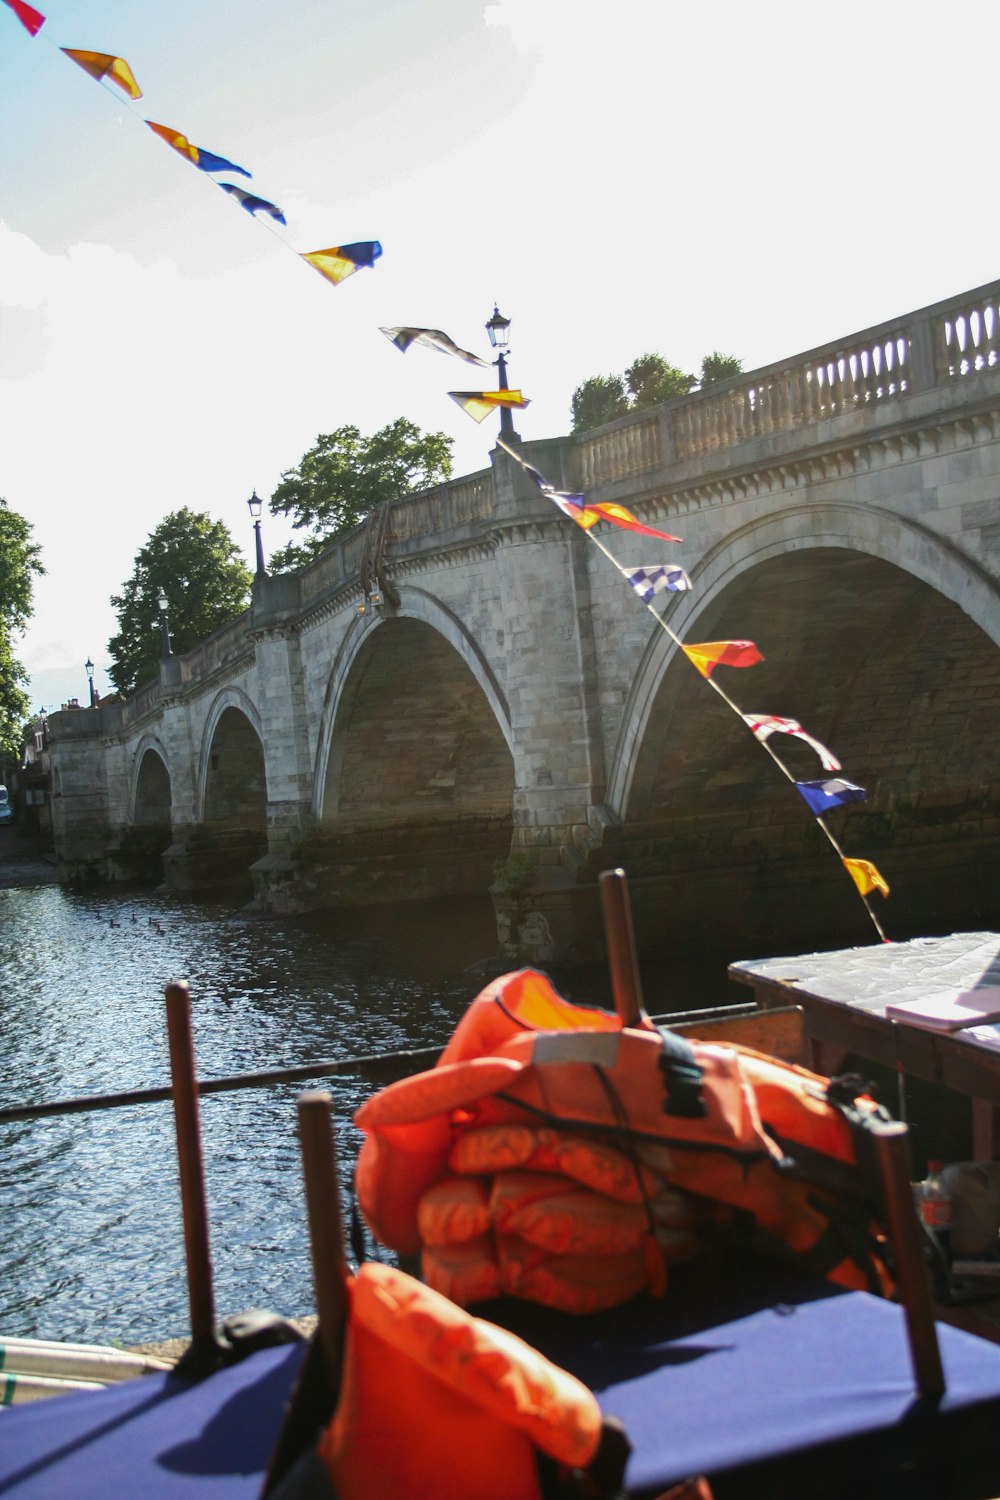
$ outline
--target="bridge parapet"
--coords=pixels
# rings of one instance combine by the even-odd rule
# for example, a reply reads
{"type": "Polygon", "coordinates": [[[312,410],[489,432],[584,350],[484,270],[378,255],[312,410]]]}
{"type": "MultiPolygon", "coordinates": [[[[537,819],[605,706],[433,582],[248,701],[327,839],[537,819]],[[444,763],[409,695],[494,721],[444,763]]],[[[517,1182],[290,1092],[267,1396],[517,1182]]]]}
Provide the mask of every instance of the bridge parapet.
{"type": "MultiPolygon", "coordinates": [[[[589,933],[595,870],[621,854],[658,892],[686,858],[723,887],[743,859],[787,860],[804,859],[797,829],[710,733],[685,732],[668,645],[572,526],[500,448],[486,469],[391,501],[298,572],[255,578],[251,609],[183,656],[172,656],[130,700],[51,721],[61,866],[71,872],[132,870],[170,807],[169,879],[211,853],[233,857],[211,784],[248,791],[235,812],[268,852],[252,869],[262,903],[357,899],[480,887],[510,838],[509,917],[521,940],[536,917],[556,947],[523,956],[551,958],[566,931],[589,933]],[[377,581],[382,608],[356,610],[377,581]]],[[[750,630],[764,618],[771,638],[761,689],[780,682],[790,708],[876,771],[865,828],[874,840],[952,838],[984,891],[1000,866],[994,773],[978,748],[993,742],[1000,618],[1000,281],[587,432],[526,443],[523,451],[554,486],[635,507],[640,519],[683,532],[693,591],[668,603],[676,629],[750,630]],[[815,683],[802,631],[800,603],[821,597],[814,644],[834,672],[815,683]],[[897,670],[847,678],[845,662],[893,647],[897,670]]],[[[620,565],[656,556],[636,539],[615,538],[620,565]]]]}
{"type": "MultiPolygon", "coordinates": [[[[713,386],[650,411],[630,415],[580,438],[578,452],[583,488],[619,487],[647,474],[649,483],[674,464],[687,464],[732,450],[732,463],[740,462],[739,450],[763,440],[794,434],[795,446],[803,445],[804,429],[835,419],[863,414],[870,431],[877,408],[920,393],[938,391],[968,377],[1000,369],[1000,281],[954,298],[713,386]]],[[[898,421],[898,406],[884,420],[898,421]]]]}

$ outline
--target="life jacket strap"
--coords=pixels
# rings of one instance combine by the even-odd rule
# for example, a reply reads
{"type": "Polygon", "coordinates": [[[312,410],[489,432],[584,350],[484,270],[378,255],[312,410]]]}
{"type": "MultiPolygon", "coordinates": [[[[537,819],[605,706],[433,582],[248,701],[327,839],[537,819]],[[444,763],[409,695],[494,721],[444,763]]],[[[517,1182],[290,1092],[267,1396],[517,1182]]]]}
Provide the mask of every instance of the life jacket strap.
{"type": "Polygon", "coordinates": [[[658,1066],[663,1077],[667,1097],[663,1107],[665,1114],[695,1118],[704,1117],[709,1112],[702,1090],[704,1073],[688,1040],[677,1033],[661,1027],[659,1031],[662,1043],[658,1066]]]}
{"type": "Polygon", "coordinates": [[[541,1500],[617,1500],[624,1494],[624,1476],[632,1445],[622,1424],[616,1417],[607,1416],[603,1419],[597,1451],[585,1469],[571,1470],[536,1448],[536,1462],[541,1500]]]}

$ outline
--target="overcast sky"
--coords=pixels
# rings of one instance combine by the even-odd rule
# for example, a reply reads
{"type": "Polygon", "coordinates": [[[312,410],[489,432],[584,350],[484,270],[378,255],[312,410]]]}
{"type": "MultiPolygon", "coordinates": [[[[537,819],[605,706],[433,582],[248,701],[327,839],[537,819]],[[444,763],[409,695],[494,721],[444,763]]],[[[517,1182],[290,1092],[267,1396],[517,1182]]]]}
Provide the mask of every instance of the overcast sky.
{"type": "MultiPolygon", "coordinates": [[[[455,437],[456,473],[485,468],[497,422],[476,426],[445,394],[476,385],[480,371],[426,350],[397,353],[378,325],[427,324],[487,356],[484,323],[495,303],[512,320],[510,378],[533,402],[516,423],[527,440],[568,432],[571,390],[589,374],[618,372],[650,350],[693,372],[712,349],[739,355],[749,370],[979,285],[1000,275],[995,85],[997,10],[992,0],[844,0],[835,8],[793,0],[494,0],[171,0],[35,0],[48,22],[35,40],[0,6],[0,493],[33,524],[47,570],[20,654],[31,674],[32,707],[86,695],[85,657],[96,661],[98,687],[108,691],[106,642],[117,626],[109,600],[131,573],[135,554],[164,515],[186,505],[224,521],[252,559],[248,495],[267,496],[319,434],[349,422],[370,433],[400,415],[455,437]],[[285,210],[287,229],[258,223],[145,128],[150,117],[252,171],[251,188],[285,210]],[[293,253],[379,238],[384,258],[334,289],[293,253]],[[134,104],[100,86],[59,52],[63,45],[127,58],[145,95],[134,104]]],[[[267,551],[288,533],[264,515],[267,551]]]]}

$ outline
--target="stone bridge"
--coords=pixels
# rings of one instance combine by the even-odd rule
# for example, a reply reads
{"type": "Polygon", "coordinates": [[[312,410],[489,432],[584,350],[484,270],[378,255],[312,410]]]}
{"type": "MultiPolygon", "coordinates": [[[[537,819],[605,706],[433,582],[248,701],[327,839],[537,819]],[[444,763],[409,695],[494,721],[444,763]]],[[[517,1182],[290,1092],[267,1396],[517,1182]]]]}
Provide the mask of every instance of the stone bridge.
{"type": "MultiPolygon", "coordinates": [[[[591,538],[563,516],[500,449],[487,470],[395,502],[300,573],[256,579],[251,610],[183,657],[165,659],[158,678],[123,703],[57,714],[50,720],[54,824],[63,878],[127,878],[164,872],[170,886],[193,890],[241,875],[261,909],[298,910],[492,890],[505,950],[541,960],[584,953],[594,945],[597,871],[620,862],[629,872],[640,945],[737,941],[744,953],[834,930],[862,943],[875,936],[849,880],[802,802],[742,723],[708,687],[591,538]]],[[[690,594],[660,595],[656,605],[674,632],[690,641],[752,638],[766,659],[749,672],[718,671],[741,710],[792,716],[833,749],[869,798],[830,820],[846,851],[875,861],[894,889],[883,916],[890,935],[997,923],[1000,851],[1000,282],[579,436],[524,444],[525,455],[558,487],[625,503],[646,523],[684,538],[673,546],[602,526],[601,539],[620,564],[680,562],[693,580],[690,594]]],[[[797,778],[821,774],[811,749],[784,736],[780,751],[797,778]]]]}

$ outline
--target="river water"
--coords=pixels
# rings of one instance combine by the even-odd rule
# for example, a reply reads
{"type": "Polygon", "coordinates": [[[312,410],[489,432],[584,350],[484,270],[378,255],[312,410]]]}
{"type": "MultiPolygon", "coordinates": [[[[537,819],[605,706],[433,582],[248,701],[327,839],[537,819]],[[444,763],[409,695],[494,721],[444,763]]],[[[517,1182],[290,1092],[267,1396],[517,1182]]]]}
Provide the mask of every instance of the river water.
{"type": "MultiPolygon", "coordinates": [[[[482,964],[496,952],[496,925],[486,896],[348,915],[281,919],[144,892],[78,892],[52,886],[0,890],[0,978],[3,992],[0,1107],[169,1083],[164,996],[166,981],[180,977],[190,983],[198,1072],[204,1077],[441,1043],[484,980],[482,964]]],[[[131,1344],[186,1332],[188,1311],[172,1108],[168,1103],[0,1125],[0,1202],[4,1206],[5,1248],[0,1261],[0,1341],[4,1335],[131,1344]]],[[[312,1310],[313,1299],[295,1121],[296,1084],[206,1097],[201,1111],[218,1315],[260,1306],[291,1317],[312,1310]]],[[[726,998],[725,958],[672,973],[665,1006],[654,984],[645,986],[649,1008],[674,1008],[726,998]]],[[[346,1177],[358,1145],[349,1116],[372,1086],[354,1075],[320,1082],[334,1094],[340,1152],[346,1177]]],[[[569,997],[610,1005],[606,974],[597,970],[556,976],[569,997]]]]}

